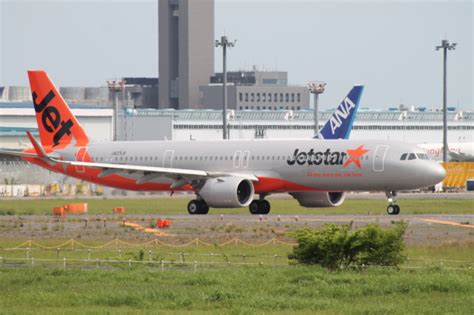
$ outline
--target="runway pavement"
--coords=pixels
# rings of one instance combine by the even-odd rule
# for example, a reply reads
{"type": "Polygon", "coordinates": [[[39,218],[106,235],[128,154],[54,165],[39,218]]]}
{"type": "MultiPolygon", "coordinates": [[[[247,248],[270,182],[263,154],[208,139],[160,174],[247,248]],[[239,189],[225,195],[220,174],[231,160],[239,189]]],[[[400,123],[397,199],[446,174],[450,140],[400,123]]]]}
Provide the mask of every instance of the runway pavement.
{"type": "Polygon", "coordinates": [[[258,244],[274,238],[285,240],[291,240],[291,232],[303,228],[319,228],[325,224],[346,224],[351,223],[354,229],[370,224],[376,224],[386,228],[391,226],[393,222],[402,220],[408,222],[408,227],[405,237],[407,244],[418,245],[466,244],[470,246],[474,245],[474,214],[405,214],[393,216],[385,215],[352,215],[348,214],[334,215],[267,215],[263,216],[246,214],[214,214],[191,216],[187,214],[181,215],[126,215],[122,216],[104,215],[87,215],[88,221],[84,220],[84,216],[70,216],[63,218],[58,218],[50,215],[0,216],[0,239],[62,239],[79,238],[83,240],[105,240],[113,238],[118,238],[138,242],[164,237],[177,244],[184,243],[197,238],[210,242],[222,242],[235,238],[258,244]],[[171,227],[161,230],[154,230],[153,225],[159,217],[171,220],[171,227]]]}

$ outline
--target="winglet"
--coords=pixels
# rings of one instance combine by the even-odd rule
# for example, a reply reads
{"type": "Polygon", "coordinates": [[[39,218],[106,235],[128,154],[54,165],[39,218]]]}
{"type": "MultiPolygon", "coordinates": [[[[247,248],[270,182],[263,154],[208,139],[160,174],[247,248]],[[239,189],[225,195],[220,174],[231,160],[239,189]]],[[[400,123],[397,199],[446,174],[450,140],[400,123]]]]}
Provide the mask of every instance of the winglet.
{"type": "Polygon", "coordinates": [[[359,105],[361,96],[365,86],[359,85],[355,85],[343,100],[320,131],[319,137],[327,140],[338,139],[348,139],[352,129],[353,124],[359,105]]]}
{"type": "Polygon", "coordinates": [[[39,158],[49,158],[46,152],[39,142],[37,141],[29,131],[26,131],[27,135],[31,142],[39,158]]]}

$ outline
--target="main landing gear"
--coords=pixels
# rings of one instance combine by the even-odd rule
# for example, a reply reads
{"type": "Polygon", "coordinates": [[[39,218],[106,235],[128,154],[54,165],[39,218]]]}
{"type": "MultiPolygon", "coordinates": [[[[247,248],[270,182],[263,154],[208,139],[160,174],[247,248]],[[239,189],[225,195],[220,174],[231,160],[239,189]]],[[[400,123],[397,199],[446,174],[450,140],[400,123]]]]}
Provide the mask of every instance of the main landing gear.
{"type": "Polygon", "coordinates": [[[250,203],[249,208],[250,213],[254,215],[261,214],[267,214],[269,213],[271,208],[270,204],[267,200],[263,199],[265,197],[261,195],[259,200],[254,200],[250,203]]]}
{"type": "Polygon", "coordinates": [[[202,214],[207,214],[209,210],[209,206],[207,204],[204,200],[200,200],[194,199],[196,200],[192,200],[189,202],[187,207],[189,214],[193,215],[202,214]]]}
{"type": "Polygon", "coordinates": [[[397,203],[396,199],[397,195],[397,192],[393,191],[387,191],[386,194],[389,204],[387,208],[387,213],[390,215],[398,215],[400,212],[400,207],[395,203],[397,203]]]}

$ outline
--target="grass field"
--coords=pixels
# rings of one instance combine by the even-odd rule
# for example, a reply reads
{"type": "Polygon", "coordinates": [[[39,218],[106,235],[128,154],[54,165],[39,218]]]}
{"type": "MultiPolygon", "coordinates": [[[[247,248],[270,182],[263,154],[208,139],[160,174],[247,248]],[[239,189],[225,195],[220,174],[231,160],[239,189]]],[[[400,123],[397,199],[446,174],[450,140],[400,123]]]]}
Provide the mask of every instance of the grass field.
{"type": "MultiPolygon", "coordinates": [[[[0,214],[16,214],[20,215],[29,214],[50,214],[53,207],[61,206],[66,203],[88,202],[88,213],[93,214],[102,214],[112,213],[112,208],[124,206],[127,214],[187,214],[186,206],[190,198],[176,198],[154,198],[132,199],[36,199],[4,200],[0,201],[0,214]]],[[[383,200],[346,200],[342,206],[334,208],[323,208],[311,209],[300,207],[295,199],[270,199],[272,206],[271,214],[297,214],[301,215],[312,214],[386,214],[387,201],[383,200]]],[[[399,204],[403,214],[440,214],[453,213],[474,214],[474,202],[470,200],[442,199],[407,199],[399,198],[399,204]]],[[[248,208],[241,208],[237,209],[211,209],[209,214],[219,214],[223,213],[234,214],[248,214],[248,208]]]]}
{"type": "MultiPolygon", "coordinates": [[[[3,217],[4,236],[0,240],[0,257],[17,260],[2,260],[0,264],[0,313],[43,314],[123,313],[196,314],[384,314],[474,314],[474,242],[467,228],[423,225],[413,225],[413,229],[427,237],[442,237],[429,245],[422,241],[406,247],[405,253],[409,259],[400,270],[389,268],[370,268],[366,270],[329,272],[320,268],[288,265],[287,255],[292,251],[292,246],[279,244],[256,247],[232,244],[225,247],[194,245],[184,247],[113,245],[94,250],[117,235],[125,237],[129,235],[126,229],[107,225],[107,229],[101,227],[102,222],[90,222],[90,229],[84,229],[81,218],[68,218],[64,223],[69,234],[63,234],[62,238],[54,237],[55,231],[62,223],[51,223],[52,216],[34,217],[24,215],[31,214],[50,214],[52,208],[67,203],[88,202],[90,214],[110,214],[113,207],[124,206],[127,214],[186,214],[187,198],[97,199],[0,200],[0,215],[17,214],[21,217],[3,217]],[[36,242],[51,249],[9,250],[30,238],[33,231],[30,226],[39,228],[33,234],[47,237],[36,242]],[[88,231],[96,231],[99,237],[90,239],[78,238],[86,247],[68,245],[57,251],[56,247],[71,237],[88,231]],[[96,270],[95,259],[108,260],[120,260],[125,263],[104,263],[96,270]],[[161,259],[171,262],[162,272],[159,265],[161,259]],[[200,262],[196,272],[192,268],[194,260],[200,262]],[[41,259],[51,259],[44,263],[48,268],[42,267],[41,259]],[[63,257],[69,261],[65,270],[63,263],[63,257]],[[251,266],[239,266],[242,262],[255,264],[251,266]],[[31,261],[32,256],[37,260],[33,269],[31,261]],[[128,265],[128,259],[141,262],[128,265]],[[225,264],[217,268],[212,262],[225,264]],[[192,265],[185,266],[182,260],[192,265]]],[[[347,200],[342,207],[334,208],[308,209],[300,207],[293,199],[272,199],[272,214],[385,214],[386,200],[347,200]]],[[[403,214],[463,213],[474,214],[473,200],[431,199],[399,199],[403,214]]],[[[248,214],[248,209],[211,209],[210,214],[248,214]]],[[[224,230],[237,222],[217,221],[203,230],[222,225],[224,230]]],[[[251,226],[241,233],[260,233],[251,226]]],[[[146,241],[131,238],[130,243],[146,241]]],[[[224,232],[215,235],[227,236],[224,232]]]]}
{"type": "Polygon", "coordinates": [[[314,267],[291,267],[283,268],[256,267],[244,268],[215,269],[193,272],[172,271],[156,272],[140,268],[129,270],[69,270],[36,268],[30,269],[0,269],[0,308],[3,313],[42,314],[58,313],[62,314],[103,313],[120,313],[211,314],[312,314],[316,313],[329,314],[351,313],[362,314],[472,314],[474,307],[474,272],[432,269],[405,271],[375,269],[363,271],[328,272],[314,267]]]}

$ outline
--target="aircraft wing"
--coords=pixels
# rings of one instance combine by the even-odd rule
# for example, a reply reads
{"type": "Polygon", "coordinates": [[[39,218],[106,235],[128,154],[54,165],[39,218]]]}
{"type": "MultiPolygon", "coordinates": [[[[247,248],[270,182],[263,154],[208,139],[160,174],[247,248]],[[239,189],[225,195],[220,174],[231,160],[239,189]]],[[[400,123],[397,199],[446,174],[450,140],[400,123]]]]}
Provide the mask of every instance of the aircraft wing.
{"type": "Polygon", "coordinates": [[[103,177],[123,172],[130,173],[137,173],[135,172],[143,173],[143,178],[138,180],[139,183],[143,183],[160,176],[168,177],[174,179],[182,179],[195,180],[212,178],[216,177],[235,176],[251,180],[252,181],[258,181],[256,176],[250,174],[223,172],[211,172],[200,170],[173,168],[158,167],[120,164],[106,163],[83,162],[73,161],[67,161],[54,158],[50,158],[50,160],[56,163],[74,166],[78,166],[94,168],[102,170],[98,177],[103,177]]]}
{"type": "Polygon", "coordinates": [[[98,176],[103,177],[115,174],[125,173],[126,174],[140,174],[141,176],[137,179],[137,183],[145,183],[159,177],[166,177],[175,181],[171,184],[171,188],[178,188],[197,180],[205,180],[210,178],[221,177],[234,176],[258,182],[258,178],[253,174],[225,172],[212,172],[201,170],[148,166],[123,164],[105,163],[86,162],[78,161],[69,161],[61,159],[56,156],[48,155],[40,143],[27,131],[27,134],[30,139],[37,154],[28,153],[17,151],[10,151],[0,150],[0,154],[10,155],[22,157],[31,157],[43,159],[50,164],[60,164],[93,168],[101,170],[98,176]]]}

